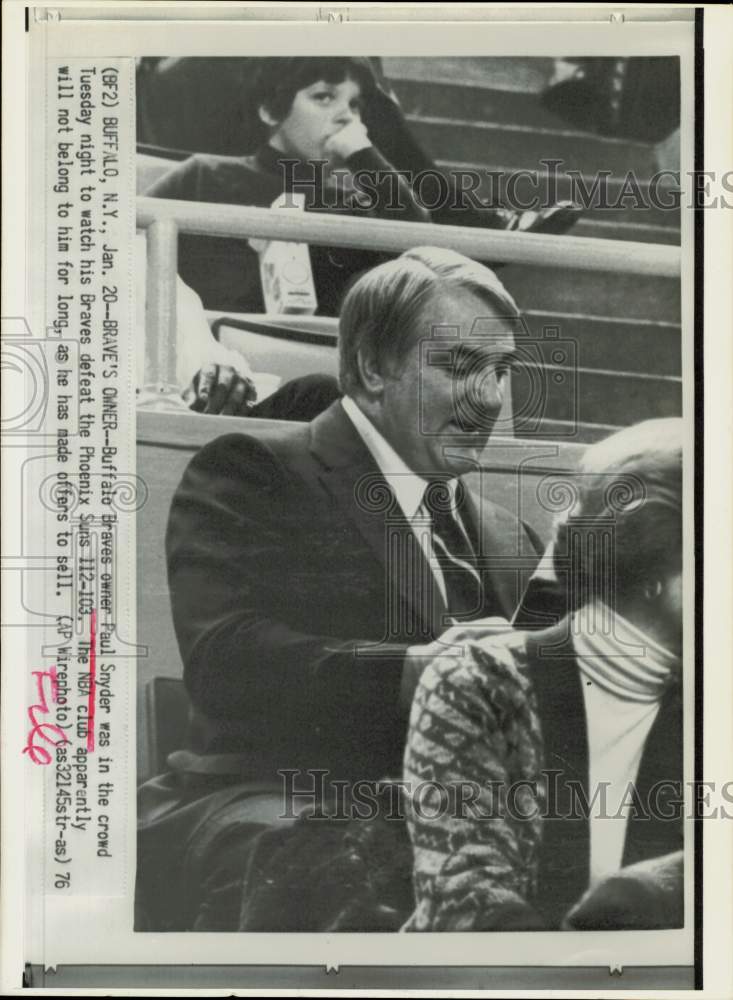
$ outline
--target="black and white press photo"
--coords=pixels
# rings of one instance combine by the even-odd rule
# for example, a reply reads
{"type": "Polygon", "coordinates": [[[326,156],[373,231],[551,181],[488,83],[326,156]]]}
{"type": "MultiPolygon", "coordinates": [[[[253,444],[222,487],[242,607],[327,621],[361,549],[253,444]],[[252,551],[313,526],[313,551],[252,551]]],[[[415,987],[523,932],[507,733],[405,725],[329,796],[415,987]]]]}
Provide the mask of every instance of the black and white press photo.
{"type": "Polygon", "coordinates": [[[165,434],[139,444],[139,462],[156,498],[138,517],[139,627],[156,640],[139,668],[141,727],[136,928],[141,931],[485,931],[666,929],[684,927],[682,641],[683,397],[680,313],[680,71],[677,57],[439,58],[306,55],[251,58],[140,58],[136,67],[138,220],[147,232],[147,318],[137,420],[165,411],[165,434]],[[285,240],[243,234],[269,207],[286,222],[285,240]],[[169,297],[175,322],[153,322],[152,297],[169,297]]]}
{"type": "Polygon", "coordinates": [[[231,3],[33,6],[16,18],[13,0],[2,9],[16,44],[3,50],[18,109],[5,105],[2,357],[3,580],[2,983],[12,990],[428,991],[725,994],[733,779],[730,775],[730,526],[726,427],[730,426],[730,241],[726,210],[733,206],[730,125],[721,111],[733,80],[724,10],[677,7],[438,5],[247,7],[231,3]]]}

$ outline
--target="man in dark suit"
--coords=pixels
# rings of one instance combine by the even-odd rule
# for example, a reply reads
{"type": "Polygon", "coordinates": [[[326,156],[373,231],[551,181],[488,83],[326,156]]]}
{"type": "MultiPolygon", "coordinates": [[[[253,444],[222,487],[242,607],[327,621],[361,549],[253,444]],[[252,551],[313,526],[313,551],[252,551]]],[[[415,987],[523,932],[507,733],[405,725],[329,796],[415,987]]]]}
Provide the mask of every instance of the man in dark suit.
{"type": "MultiPolygon", "coordinates": [[[[430,567],[429,531],[431,519],[424,500],[427,486],[436,498],[444,484],[448,495],[455,476],[479,468],[483,450],[500,411],[514,348],[511,329],[518,310],[491,271],[455,254],[415,250],[365,276],[352,290],[341,320],[341,385],[346,395],[308,425],[288,426],[257,435],[230,435],[207,445],[191,462],[172,504],[167,542],[172,607],[189,691],[196,707],[214,723],[206,751],[246,753],[251,777],[274,779],[279,768],[326,767],[339,777],[377,778],[399,766],[414,671],[405,669],[406,652],[443,634],[447,618],[511,617],[521,595],[521,575],[514,568],[476,573],[473,607],[456,609],[447,596],[461,569],[430,567]],[[476,336],[477,318],[492,328],[476,336]]],[[[465,560],[534,554],[525,529],[510,512],[462,490],[465,560]]]]}
{"type": "Polygon", "coordinates": [[[279,774],[295,771],[302,788],[324,787],[314,775],[326,772],[325,789],[399,775],[409,709],[429,644],[432,656],[436,639],[458,644],[476,620],[511,617],[538,559],[538,541],[532,530],[482,495],[481,457],[501,410],[515,349],[512,331],[520,313],[492,271],[453,252],[421,247],[364,274],[346,297],[340,323],[340,383],[345,396],[310,423],[226,436],[204,447],[190,463],[172,503],[167,540],[172,609],[189,691],[199,719],[199,755],[185,755],[182,768],[197,792],[258,781],[282,788],[279,774]],[[479,496],[459,477],[474,472],[479,496]]]}

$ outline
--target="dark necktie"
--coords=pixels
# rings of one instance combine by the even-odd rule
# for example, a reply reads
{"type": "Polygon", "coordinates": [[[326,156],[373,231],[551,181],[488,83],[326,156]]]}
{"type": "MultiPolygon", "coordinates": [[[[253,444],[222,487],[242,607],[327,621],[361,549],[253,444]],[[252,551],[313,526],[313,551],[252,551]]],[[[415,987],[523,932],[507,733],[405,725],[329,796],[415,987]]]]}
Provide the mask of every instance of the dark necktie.
{"type": "Polygon", "coordinates": [[[448,611],[451,616],[459,620],[471,620],[482,613],[483,603],[483,589],[480,575],[475,567],[475,554],[459,513],[464,488],[459,482],[454,490],[443,480],[430,482],[426,488],[422,505],[431,520],[433,549],[443,575],[446,591],[448,611]]]}

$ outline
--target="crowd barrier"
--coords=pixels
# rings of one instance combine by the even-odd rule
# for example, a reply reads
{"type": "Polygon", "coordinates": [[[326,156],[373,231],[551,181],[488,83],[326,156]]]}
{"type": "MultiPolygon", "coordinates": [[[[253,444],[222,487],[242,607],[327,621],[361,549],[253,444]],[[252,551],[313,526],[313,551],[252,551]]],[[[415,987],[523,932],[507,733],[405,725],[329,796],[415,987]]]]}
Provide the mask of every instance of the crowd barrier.
{"type": "Polygon", "coordinates": [[[137,227],[146,233],[147,247],[146,360],[145,390],[163,399],[176,391],[176,306],[177,242],[179,232],[212,236],[284,240],[357,249],[399,253],[419,245],[441,246],[480,260],[578,270],[678,278],[681,258],[680,247],[568,236],[553,236],[411,222],[350,218],[313,212],[304,214],[272,209],[137,197],[137,227]]]}

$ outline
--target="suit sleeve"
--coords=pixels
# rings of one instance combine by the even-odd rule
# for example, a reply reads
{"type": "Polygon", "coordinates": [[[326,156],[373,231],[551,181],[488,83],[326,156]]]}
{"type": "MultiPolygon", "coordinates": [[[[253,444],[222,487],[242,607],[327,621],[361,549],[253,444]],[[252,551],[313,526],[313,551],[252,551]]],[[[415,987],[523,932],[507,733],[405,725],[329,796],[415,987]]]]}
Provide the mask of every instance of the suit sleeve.
{"type": "Polygon", "coordinates": [[[532,905],[538,865],[541,749],[539,729],[526,684],[512,663],[512,657],[497,642],[498,656],[489,655],[477,645],[470,648],[457,666],[449,661],[435,661],[423,674],[413,703],[405,756],[405,774],[409,795],[408,825],[414,851],[416,909],[406,929],[425,931],[461,931],[537,929],[543,925],[532,905]]]}
{"type": "MultiPolygon", "coordinates": [[[[300,512],[292,499],[297,484],[267,444],[245,435],[229,435],[207,445],[192,459],[172,503],[167,536],[168,571],[174,623],[184,664],[184,677],[193,702],[211,718],[243,720],[266,739],[276,716],[278,725],[288,724],[338,740],[334,727],[371,742],[376,719],[379,727],[400,726],[398,698],[404,648],[394,648],[378,663],[354,655],[364,637],[335,637],[292,627],[288,610],[298,598],[289,585],[288,568],[300,512]]],[[[325,581],[313,580],[322,590],[326,595],[325,581]]]]}

